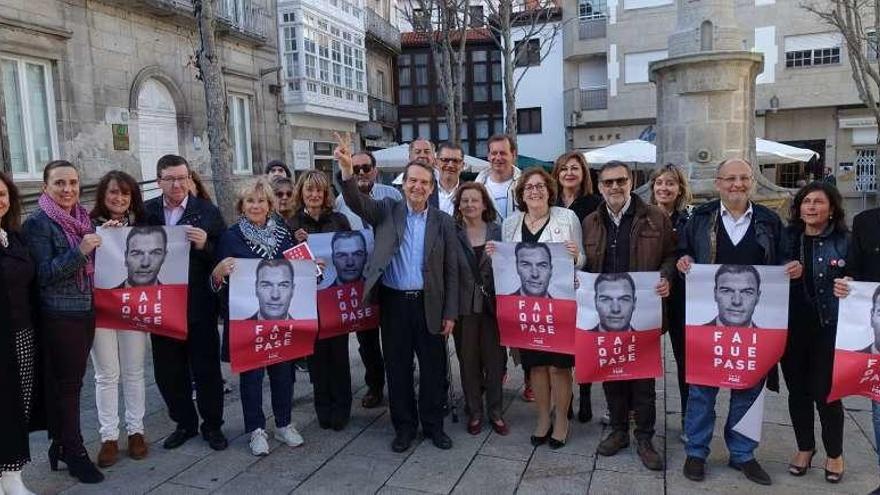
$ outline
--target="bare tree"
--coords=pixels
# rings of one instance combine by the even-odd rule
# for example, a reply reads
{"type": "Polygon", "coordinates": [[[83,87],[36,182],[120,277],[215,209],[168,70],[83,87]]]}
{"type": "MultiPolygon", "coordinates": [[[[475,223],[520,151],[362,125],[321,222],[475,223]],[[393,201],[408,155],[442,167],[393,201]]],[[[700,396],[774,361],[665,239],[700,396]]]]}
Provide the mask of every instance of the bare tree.
{"type": "Polygon", "coordinates": [[[405,20],[412,26],[414,31],[425,37],[432,54],[433,65],[441,89],[449,137],[456,145],[460,144],[460,133],[463,111],[462,98],[465,73],[464,65],[470,0],[405,0],[398,10],[405,20]]]}
{"type": "Polygon", "coordinates": [[[198,29],[200,41],[196,59],[197,77],[203,82],[206,107],[206,121],[212,176],[217,204],[227,220],[233,218],[234,195],[232,189],[230,161],[230,150],[227,123],[227,109],[225,85],[215,39],[215,0],[193,0],[194,12],[198,29]]]}
{"type": "Polygon", "coordinates": [[[504,98],[506,111],[505,128],[508,135],[516,137],[517,131],[516,93],[523,78],[531,66],[538,65],[548,56],[562,29],[561,11],[556,0],[489,0],[483,6],[488,10],[489,24],[493,37],[501,52],[503,72],[504,98]]]}
{"type": "MultiPolygon", "coordinates": [[[[852,70],[852,76],[860,99],[872,113],[879,130],[880,126],[880,71],[880,45],[878,41],[880,34],[880,0],[823,0],[803,3],[801,7],[810,12],[841,34],[846,45],[848,56],[852,70]]],[[[880,160],[880,133],[878,133],[875,160],[880,160]]],[[[878,175],[877,182],[880,183],[880,167],[874,167],[878,175]]]]}

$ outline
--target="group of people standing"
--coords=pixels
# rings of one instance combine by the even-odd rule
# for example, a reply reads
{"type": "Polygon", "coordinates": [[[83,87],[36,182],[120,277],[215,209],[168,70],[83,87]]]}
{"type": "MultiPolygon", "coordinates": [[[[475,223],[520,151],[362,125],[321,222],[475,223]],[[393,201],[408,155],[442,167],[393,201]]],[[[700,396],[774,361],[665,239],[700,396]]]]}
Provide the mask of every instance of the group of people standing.
{"type": "MultiPolygon", "coordinates": [[[[337,136],[338,177],[308,170],[294,180],[285,164],[271,161],[264,176],[247,181],[238,191],[235,222],[229,228],[184,157],[166,154],[156,164],[161,197],[144,202],[137,182],[125,172],[111,171],[100,180],[92,212],[81,206],[79,171],[68,161],[52,161],[44,167],[42,196],[22,226],[21,196],[11,178],[0,173],[0,367],[0,394],[9,399],[0,404],[0,494],[28,495],[20,470],[29,460],[28,431],[47,428],[52,441],[48,458],[53,471],[60,462],[82,483],[99,483],[120,455],[118,389],[122,382],[128,457],[142,460],[150,451],[144,428],[144,359],[150,338],[156,382],[176,429],[161,444],[174,450],[199,434],[211,449],[224,450],[222,361],[229,358],[228,278],[242,257],[282,261],[284,251],[318,233],[373,229],[375,244],[363,274],[365,298],[380,303],[381,327],[356,332],[368,389],[360,404],[367,409],[383,405],[386,379],[395,453],[407,451],[420,434],[442,450],[453,446],[443,427],[450,385],[446,338],[452,334],[459,363],[468,433],[477,435],[487,426],[502,436],[511,431],[503,416],[502,389],[507,374],[508,351],[501,346],[495,312],[492,258],[498,242],[563,243],[576,268],[595,273],[661,272],[655,291],[664,299],[664,330],[669,332],[678,371],[686,460],[682,471],[689,480],[703,481],[714,427],[717,388],[685,383],[685,275],[693,264],[783,265],[791,280],[790,325],[782,369],[789,391],[789,407],[797,445],[788,470],[794,476],[806,475],[816,451],[812,407],[818,409],[826,455],[824,479],[833,484],[843,479],[843,410],[839,401],[828,403],[838,298],[847,297],[849,280],[880,281],[880,209],[859,213],[849,234],[839,192],[828,182],[811,182],[796,193],[787,227],[777,214],[750,199],[755,183],[753,166],[741,158],[720,162],[714,184],[720,198],[692,208],[686,175],[676,165],[661,166],[650,176],[648,201],[633,193],[633,175],[626,163],[610,162],[598,169],[598,195],[582,153],[560,155],[550,173],[541,168],[517,169],[515,140],[501,134],[488,140],[490,167],[469,183],[460,180],[465,158],[459,146],[419,139],[412,142],[401,190],[377,183],[377,162],[370,152],[354,152],[348,139],[337,136]],[[185,225],[190,253],[187,338],[183,341],[127,330],[96,328],[93,297],[94,251],[102,244],[95,227],[185,225]],[[80,392],[89,356],[94,367],[101,448],[94,466],[80,434],[80,392]],[[414,360],[418,361],[419,388],[416,398],[414,360]],[[831,266],[829,259],[848,260],[831,266]]],[[[525,369],[522,399],[535,402],[536,419],[529,441],[555,449],[565,447],[574,415],[572,355],[511,349],[512,361],[525,369]]],[[[598,454],[612,457],[635,440],[637,454],[649,470],[664,470],[664,460],[653,444],[657,411],[654,379],[603,382],[610,432],[598,445],[598,454]]],[[[262,397],[263,379],[269,374],[275,439],[294,448],[305,442],[291,419],[295,366],[288,361],[240,374],[239,382],[245,429],[253,455],[269,454],[268,435],[262,397]]],[[[317,341],[308,360],[318,424],[323,430],[344,430],[351,416],[352,397],[347,335],[317,341]]],[[[779,390],[775,371],[754,388],[732,391],[725,432],[731,466],[756,483],[770,485],[771,478],[754,458],[757,442],[732,429],[765,387],[779,390]]],[[[585,423],[593,418],[590,384],[581,384],[576,419],[585,423]]],[[[875,433],[880,437],[880,405],[874,404],[875,433]]]]}

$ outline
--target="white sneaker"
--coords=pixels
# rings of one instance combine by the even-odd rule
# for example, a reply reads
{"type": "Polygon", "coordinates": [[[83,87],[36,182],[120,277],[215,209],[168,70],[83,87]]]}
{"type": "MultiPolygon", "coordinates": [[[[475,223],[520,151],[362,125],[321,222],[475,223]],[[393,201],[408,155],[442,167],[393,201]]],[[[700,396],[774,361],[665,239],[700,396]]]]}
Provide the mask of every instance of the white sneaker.
{"type": "Polygon", "coordinates": [[[3,471],[0,477],[0,495],[36,495],[31,491],[25,486],[21,477],[21,471],[3,471]]]}
{"type": "Polygon", "coordinates": [[[274,435],[277,440],[291,447],[296,447],[301,446],[304,442],[303,438],[292,423],[288,425],[280,428],[277,427],[274,435]]]}
{"type": "Polygon", "coordinates": [[[249,444],[252,454],[256,456],[264,456],[269,454],[268,436],[265,430],[259,428],[252,431],[249,444]]]}

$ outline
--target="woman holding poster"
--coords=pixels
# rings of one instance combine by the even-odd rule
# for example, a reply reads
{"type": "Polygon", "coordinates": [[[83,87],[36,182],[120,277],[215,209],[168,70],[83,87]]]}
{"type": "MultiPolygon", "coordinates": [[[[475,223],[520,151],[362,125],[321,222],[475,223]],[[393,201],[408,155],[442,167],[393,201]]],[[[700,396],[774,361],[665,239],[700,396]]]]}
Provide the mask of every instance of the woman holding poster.
{"type": "Polygon", "coordinates": [[[52,441],[48,454],[50,467],[56,471],[59,459],[67,465],[69,473],[83,483],[100,483],[105,477],[93,464],[84,446],[80,429],[80,392],[95,331],[95,319],[93,295],[94,251],[101,243],[101,238],[95,234],[87,210],[79,203],[80,181],[77,169],[69,161],[57,160],[48,163],[43,170],[43,192],[38,201],[38,209],[28,217],[23,229],[31,255],[36,265],[40,296],[41,320],[39,324],[47,368],[46,381],[47,391],[54,399],[48,407],[49,434],[52,441]]]}
{"type": "MultiPolygon", "coordinates": [[[[350,419],[352,398],[351,387],[351,378],[348,347],[349,336],[346,334],[320,339],[315,343],[315,352],[309,359],[309,369],[314,388],[314,403],[319,425],[323,429],[343,430],[350,419]]],[[[294,187],[292,216],[288,224],[298,242],[305,242],[310,234],[345,231],[351,231],[350,225],[345,215],[339,212],[333,211],[334,202],[328,177],[322,171],[312,170],[302,174],[294,187]]]]}
{"type": "MultiPolygon", "coordinates": [[[[526,171],[520,176],[515,189],[515,198],[518,211],[507,217],[502,225],[502,240],[506,242],[563,243],[574,260],[576,267],[583,266],[584,255],[581,243],[581,228],[575,213],[567,209],[554,206],[557,194],[557,184],[549,174],[541,168],[535,167],[526,171]]],[[[567,415],[572,397],[572,368],[575,360],[572,355],[547,352],[522,350],[521,355],[524,368],[530,368],[530,379],[538,408],[538,417],[531,443],[536,446],[549,441],[550,446],[555,449],[564,446],[569,430],[569,423],[567,415]],[[551,409],[555,404],[556,416],[551,424],[551,409]]],[[[487,248],[490,255],[494,252],[490,244],[487,248]]]]}
{"type": "MultiPolygon", "coordinates": [[[[275,199],[268,180],[262,177],[246,183],[237,194],[236,211],[241,215],[239,221],[231,226],[222,236],[216,249],[216,256],[219,261],[212,273],[212,287],[221,293],[222,311],[224,315],[224,333],[223,358],[229,361],[229,291],[226,279],[235,268],[235,258],[283,259],[283,252],[293,246],[293,240],[286,226],[274,219],[273,211],[275,199]]],[[[249,446],[253,455],[260,456],[269,454],[268,437],[262,399],[263,378],[268,372],[276,427],[275,438],[281,442],[293,447],[301,445],[304,441],[291,420],[293,388],[291,362],[283,362],[263,368],[254,369],[240,374],[240,392],[246,433],[250,434],[249,446]]]]}
{"type": "MultiPolygon", "coordinates": [[[[146,457],[148,449],[144,436],[145,392],[144,367],[148,335],[144,331],[101,328],[96,328],[91,356],[95,373],[95,397],[98,414],[101,447],[97,459],[98,467],[110,467],[116,463],[118,456],[119,419],[118,408],[118,384],[121,376],[126,411],[125,416],[129,457],[136,460],[146,457]]],[[[136,180],[125,172],[114,170],[104,175],[98,184],[95,205],[90,215],[94,227],[120,227],[143,224],[145,216],[141,192],[136,180]]]]}
{"type": "Polygon", "coordinates": [[[486,241],[501,241],[501,228],[495,221],[497,214],[486,189],[482,184],[468,182],[459,186],[454,199],[454,213],[461,250],[459,258],[459,275],[460,279],[459,302],[460,317],[453,331],[457,355],[459,359],[462,388],[464,392],[468,417],[467,431],[474,436],[481,432],[483,419],[483,391],[485,390],[489,421],[494,431],[500,435],[508,435],[509,429],[502,417],[502,380],[505,349],[501,347],[494,305],[494,286],[490,259],[485,253],[486,241]]]}
{"type": "Polygon", "coordinates": [[[791,282],[789,306],[789,333],[785,353],[781,361],[782,369],[789,391],[788,401],[789,411],[799,449],[790,462],[788,470],[793,476],[801,476],[807,473],[816,450],[814,434],[814,407],[818,411],[822,432],[822,438],[827,457],[825,464],[825,479],[832,483],[840,482],[844,469],[842,454],[843,440],[844,411],[840,400],[825,402],[830,390],[835,348],[838,302],[833,293],[833,280],[843,276],[849,245],[848,233],[840,194],[834,186],[823,182],[813,182],[797,192],[791,208],[791,221],[787,229],[791,251],[790,258],[800,260],[804,267],[804,276],[791,282]]]}

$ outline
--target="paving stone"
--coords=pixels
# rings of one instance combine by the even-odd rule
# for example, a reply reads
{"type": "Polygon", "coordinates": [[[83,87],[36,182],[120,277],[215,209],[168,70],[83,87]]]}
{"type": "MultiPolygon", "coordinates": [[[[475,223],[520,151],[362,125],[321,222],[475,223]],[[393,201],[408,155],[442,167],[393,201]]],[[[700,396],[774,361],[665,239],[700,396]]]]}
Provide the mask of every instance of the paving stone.
{"type": "Polygon", "coordinates": [[[310,477],[292,493],[299,494],[326,494],[331,495],[373,493],[379,490],[398,467],[401,464],[384,458],[344,454],[340,454],[333,458],[310,477]]]}
{"type": "Polygon", "coordinates": [[[482,455],[477,455],[465,472],[463,476],[452,492],[454,494],[468,495],[478,493],[491,493],[495,495],[501,495],[515,492],[518,479],[526,468],[527,462],[482,455]]]}
{"type": "Polygon", "coordinates": [[[426,439],[414,446],[414,451],[388,481],[388,485],[437,493],[449,493],[480,448],[485,440],[485,432],[479,436],[472,436],[458,429],[452,429],[446,432],[452,438],[454,448],[449,450],[441,450],[436,448],[431,441],[426,439]]]}
{"type": "Polygon", "coordinates": [[[652,495],[664,492],[664,479],[662,475],[657,476],[633,474],[629,474],[622,476],[620,472],[597,469],[593,473],[590,483],[588,493],[598,495],[606,494],[613,495],[618,495],[622,493],[629,495],[652,495]]]}
{"type": "Polygon", "coordinates": [[[524,494],[583,494],[588,489],[594,464],[582,456],[540,450],[536,450],[522,477],[517,493],[524,494]]]}
{"type": "Polygon", "coordinates": [[[265,474],[258,474],[245,471],[240,473],[219,489],[210,493],[214,495],[240,495],[245,494],[274,495],[289,494],[301,483],[299,481],[284,477],[265,474]]]}

